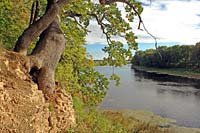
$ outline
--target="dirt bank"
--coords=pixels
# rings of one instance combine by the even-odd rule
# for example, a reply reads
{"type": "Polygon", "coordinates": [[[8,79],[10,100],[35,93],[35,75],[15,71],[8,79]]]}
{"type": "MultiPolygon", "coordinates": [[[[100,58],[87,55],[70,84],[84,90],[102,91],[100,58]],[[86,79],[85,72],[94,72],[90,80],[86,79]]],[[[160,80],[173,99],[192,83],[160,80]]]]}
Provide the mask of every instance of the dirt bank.
{"type": "Polygon", "coordinates": [[[62,91],[58,84],[55,93],[50,100],[45,100],[44,96],[41,90],[38,90],[37,84],[33,82],[25,66],[26,66],[27,58],[16,53],[7,51],[1,48],[0,49],[0,109],[0,132],[7,133],[7,132],[14,133],[46,133],[51,132],[53,133],[65,131],[71,127],[75,125],[75,119],[71,96],[62,91]]]}

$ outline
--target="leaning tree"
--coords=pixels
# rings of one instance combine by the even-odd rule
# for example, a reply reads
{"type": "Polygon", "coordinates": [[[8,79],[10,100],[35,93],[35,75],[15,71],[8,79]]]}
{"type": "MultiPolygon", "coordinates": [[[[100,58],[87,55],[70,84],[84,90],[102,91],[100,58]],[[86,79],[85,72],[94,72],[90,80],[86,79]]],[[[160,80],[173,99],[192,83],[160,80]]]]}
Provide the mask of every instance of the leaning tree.
{"type": "Polygon", "coordinates": [[[53,93],[55,86],[55,81],[54,76],[56,67],[64,51],[66,46],[72,40],[77,38],[75,37],[73,38],[68,36],[72,31],[66,31],[69,33],[67,35],[62,28],[66,26],[74,26],[78,28],[83,34],[81,35],[85,36],[89,32],[88,27],[91,21],[96,21],[106,38],[108,45],[102,50],[108,53],[108,57],[104,59],[112,65],[119,66],[126,63],[127,58],[131,58],[131,50],[137,48],[136,38],[129,22],[133,22],[135,16],[139,17],[138,30],[142,25],[145,29],[140,15],[142,11],[141,3],[134,0],[101,0],[97,1],[93,0],[47,0],[47,4],[41,6],[46,6],[43,13],[39,10],[41,9],[39,0],[33,1],[29,27],[25,29],[22,35],[18,39],[15,46],[14,51],[18,52],[28,58],[27,64],[29,72],[33,77],[34,81],[38,84],[39,89],[41,89],[46,96],[47,96],[53,93]],[[124,48],[124,44],[116,39],[121,37],[126,39],[128,48],[124,48]],[[27,54],[28,49],[33,42],[38,41],[30,54],[27,54]],[[124,13],[123,15],[121,9],[118,8],[117,3],[123,3],[124,13]]]}

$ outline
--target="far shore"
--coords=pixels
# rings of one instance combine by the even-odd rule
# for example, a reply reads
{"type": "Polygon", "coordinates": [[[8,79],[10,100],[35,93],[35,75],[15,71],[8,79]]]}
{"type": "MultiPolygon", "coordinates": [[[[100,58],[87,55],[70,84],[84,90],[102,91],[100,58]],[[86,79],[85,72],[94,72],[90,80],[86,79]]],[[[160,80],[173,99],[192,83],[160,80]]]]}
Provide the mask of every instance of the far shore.
{"type": "Polygon", "coordinates": [[[179,78],[188,79],[194,81],[200,81],[200,73],[189,70],[178,68],[168,68],[170,69],[164,68],[156,68],[150,67],[138,66],[132,65],[132,68],[136,70],[137,71],[149,73],[154,74],[160,75],[164,75],[173,76],[179,78]]]}

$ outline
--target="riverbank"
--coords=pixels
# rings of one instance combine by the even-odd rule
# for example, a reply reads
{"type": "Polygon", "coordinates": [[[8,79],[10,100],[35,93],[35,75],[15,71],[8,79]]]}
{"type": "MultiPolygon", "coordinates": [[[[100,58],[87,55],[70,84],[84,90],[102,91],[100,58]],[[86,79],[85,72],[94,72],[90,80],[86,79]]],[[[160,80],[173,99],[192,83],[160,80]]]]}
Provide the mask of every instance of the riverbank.
{"type": "Polygon", "coordinates": [[[108,132],[117,133],[200,133],[200,128],[194,128],[180,127],[175,125],[176,121],[177,120],[162,117],[151,112],[140,110],[104,110],[100,109],[97,107],[89,107],[86,109],[84,104],[78,97],[74,97],[74,104],[76,115],[76,122],[77,126],[68,130],[68,133],[74,133],[78,132],[85,133],[104,133],[108,132]]]}
{"type": "Polygon", "coordinates": [[[200,81],[200,73],[194,72],[195,71],[179,68],[171,68],[167,69],[161,68],[155,68],[151,67],[139,66],[132,65],[132,69],[133,68],[138,71],[143,72],[151,73],[152,74],[165,75],[174,76],[176,77],[190,79],[196,81],[200,81]]]}
{"type": "Polygon", "coordinates": [[[80,112],[79,113],[80,109],[77,113],[77,127],[68,131],[70,133],[80,132],[85,133],[91,133],[95,132],[100,133],[110,132],[117,133],[200,133],[200,128],[192,128],[176,126],[176,124],[175,126],[176,120],[168,118],[164,118],[151,112],[139,110],[126,110],[122,111],[112,110],[101,110],[93,109],[86,113],[84,109],[80,112]]]}
{"type": "MultiPolygon", "coordinates": [[[[199,110],[198,106],[199,100],[199,96],[196,95],[196,90],[191,86],[183,87],[187,81],[183,80],[184,85],[181,87],[182,83],[173,83],[177,81],[168,81],[166,85],[159,85],[160,81],[156,82],[156,77],[160,80],[162,76],[156,76],[145,74],[131,70],[131,66],[129,65],[120,68],[115,68],[115,73],[121,77],[121,87],[115,87],[114,84],[111,86],[104,100],[101,104],[99,109],[106,115],[105,117],[110,119],[113,124],[115,129],[116,126],[122,125],[123,133],[125,133],[124,129],[129,133],[133,132],[144,133],[142,132],[151,133],[158,133],[162,132],[167,133],[196,133],[200,131],[199,126],[199,110]],[[153,112],[141,111],[134,111],[134,109],[148,110],[153,112]],[[167,119],[172,118],[177,120],[176,124],[174,119],[167,119]],[[162,116],[167,116],[168,118],[160,117],[162,116]],[[160,115],[154,115],[158,113],[160,115]],[[186,128],[188,127],[194,127],[192,128],[186,128]],[[152,80],[153,77],[155,80],[152,80]],[[180,127],[176,125],[182,126],[180,127]]],[[[96,71],[97,70],[108,76],[111,71],[112,73],[112,67],[108,66],[104,66],[102,67],[96,67],[96,71]]],[[[107,126],[105,131],[113,131],[107,126]]],[[[164,81],[168,80],[164,77],[164,81]]],[[[97,121],[101,123],[99,118],[97,121]]],[[[116,130],[119,132],[122,130],[116,130]]]]}
{"type": "MultiPolygon", "coordinates": [[[[126,110],[122,111],[116,110],[102,110],[97,108],[99,107],[88,107],[87,110],[86,110],[83,102],[78,98],[74,98],[74,104],[76,115],[76,120],[77,126],[68,130],[68,133],[74,133],[78,132],[85,133],[105,133],[109,132],[114,133],[175,133],[177,132],[172,132],[170,131],[175,120],[160,117],[150,112],[144,111],[140,111],[126,110]]],[[[191,131],[196,131],[200,131],[200,130],[192,128],[189,129],[190,133],[196,133],[191,131]]]]}
{"type": "Polygon", "coordinates": [[[114,122],[118,122],[119,123],[130,132],[132,131],[144,133],[200,133],[200,128],[192,128],[177,126],[175,125],[176,121],[176,120],[168,118],[164,118],[151,112],[139,110],[127,110],[125,111],[105,111],[104,114],[110,119],[114,122]]]}

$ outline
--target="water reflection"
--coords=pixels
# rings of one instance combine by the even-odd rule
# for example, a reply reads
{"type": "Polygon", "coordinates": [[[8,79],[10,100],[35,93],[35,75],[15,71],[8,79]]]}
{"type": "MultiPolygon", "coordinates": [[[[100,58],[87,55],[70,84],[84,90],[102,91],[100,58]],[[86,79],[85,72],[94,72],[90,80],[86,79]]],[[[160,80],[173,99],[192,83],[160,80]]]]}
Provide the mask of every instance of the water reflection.
{"type": "MultiPolygon", "coordinates": [[[[200,114],[199,116],[200,108],[200,92],[199,83],[192,80],[181,78],[177,78],[171,77],[167,75],[158,75],[138,72],[130,68],[130,66],[125,66],[121,68],[116,68],[115,71],[121,78],[121,87],[116,87],[113,82],[110,86],[110,88],[104,100],[101,105],[101,108],[108,109],[129,109],[144,110],[151,111],[162,116],[176,119],[178,124],[189,127],[200,127],[200,114]]],[[[96,69],[101,72],[107,75],[112,74],[111,67],[97,67],[96,69]]]]}
{"type": "Polygon", "coordinates": [[[189,78],[176,76],[172,76],[165,74],[158,74],[152,73],[140,72],[132,68],[131,67],[131,71],[135,74],[136,79],[139,81],[144,78],[144,79],[148,79],[160,82],[174,82],[174,84],[169,84],[163,83],[163,85],[172,86],[193,86],[198,89],[200,89],[200,84],[199,82],[200,80],[191,79],[189,78]],[[177,84],[177,83],[181,83],[182,84],[177,84]]]}

